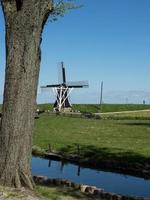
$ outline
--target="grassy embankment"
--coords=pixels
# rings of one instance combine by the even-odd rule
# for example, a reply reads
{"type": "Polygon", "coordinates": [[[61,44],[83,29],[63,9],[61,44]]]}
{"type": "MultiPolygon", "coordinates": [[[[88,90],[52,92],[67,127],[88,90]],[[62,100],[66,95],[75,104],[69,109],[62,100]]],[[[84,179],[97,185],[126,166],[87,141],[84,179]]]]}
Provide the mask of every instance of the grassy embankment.
{"type": "MultiPolygon", "coordinates": [[[[141,110],[146,109],[150,109],[150,105],[136,104],[103,104],[102,107],[102,111],[100,112],[111,112],[124,111],[141,110]]],[[[76,111],[85,112],[89,112],[96,113],[100,111],[100,105],[96,104],[73,104],[73,110],[76,111]]],[[[36,108],[39,108],[41,110],[51,110],[52,112],[53,108],[53,104],[40,104],[36,106],[38,107],[36,108]]]]}
{"type": "Polygon", "coordinates": [[[80,147],[80,155],[85,158],[89,158],[95,160],[116,160],[129,162],[133,163],[138,162],[142,163],[146,162],[150,163],[150,112],[146,112],[119,114],[115,114],[114,119],[112,115],[110,120],[108,115],[103,118],[108,118],[107,120],[103,119],[99,120],[91,119],[78,118],[74,118],[58,116],[52,116],[44,114],[35,122],[34,141],[34,145],[42,149],[46,150],[51,143],[52,148],[65,154],[77,153],[77,143],[80,147]],[[120,118],[125,120],[115,120],[120,118]]]}
{"type": "MultiPolygon", "coordinates": [[[[127,111],[139,110],[143,110],[150,109],[150,105],[136,104],[103,104],[102,107],[101,113],[110,112],[127,111]]],[[[73,108],[74,111],[87,112],[95,113],[100,112],[100,105],[96,104],[73,104],[72,108],[73,108]]],[[[53,109],[53,104],[38,104],[37,107],[39,109],[42,111],[44,110],[48,110],[52,111],[53,109]]],[[[0,111],[1,113],[2,106],[1,104],[0,107],[0,111]]]]}
{"type": "MultiPolygon", "coordinates": [[[[99,199],[100,200],[100,198],[92,196],[91,197],[88,195],[82,193],[77,190],[66,187],[49,187],[41,186],[37,186],[36,189],[36,194],[41,197],[45,197],[46,198],[45,200],[47,199],[52,200],[81,200],[79,199],[84,200],[93,200],[91,199],[97,200],[99,199]]],[[[103,200],[105,200],[104,198],[103,200]]]]}

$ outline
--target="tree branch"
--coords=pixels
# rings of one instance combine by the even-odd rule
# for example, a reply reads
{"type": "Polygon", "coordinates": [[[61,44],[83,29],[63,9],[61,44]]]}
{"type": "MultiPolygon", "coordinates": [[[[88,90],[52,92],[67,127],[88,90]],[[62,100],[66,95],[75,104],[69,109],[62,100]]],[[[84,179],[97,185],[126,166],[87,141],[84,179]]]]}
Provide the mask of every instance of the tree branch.
{"type": "Polygon", "coordinates": [[[49,21],[54,21],[58,19],[58,17],[63,17],[66,12],[73,9],[77,9],[83,7],[81,6],[82,5],[78,6],[74,3],[72,3],[76,0],[60,0],[58,1],[52,1],[53,6],[50,15],[51,13],[51,20],[49,21]]]}

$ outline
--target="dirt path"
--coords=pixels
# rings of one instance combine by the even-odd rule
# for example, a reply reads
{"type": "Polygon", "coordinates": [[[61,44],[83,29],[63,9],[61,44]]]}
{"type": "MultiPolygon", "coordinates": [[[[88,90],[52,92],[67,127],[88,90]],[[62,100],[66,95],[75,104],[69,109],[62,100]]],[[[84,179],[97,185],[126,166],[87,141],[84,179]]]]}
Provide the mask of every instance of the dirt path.
{"type": "Polygon", "coordinates": [[[144,112],[150,112],[150,109],[146,109],[148,110],[140,110],[126,111],[122,111],[112,112],[98,113],[94,113],[97,115],[102,115],[115,114],[124,114],[125,112],[125,114],[129,113],[133,113],[144,112]]]}

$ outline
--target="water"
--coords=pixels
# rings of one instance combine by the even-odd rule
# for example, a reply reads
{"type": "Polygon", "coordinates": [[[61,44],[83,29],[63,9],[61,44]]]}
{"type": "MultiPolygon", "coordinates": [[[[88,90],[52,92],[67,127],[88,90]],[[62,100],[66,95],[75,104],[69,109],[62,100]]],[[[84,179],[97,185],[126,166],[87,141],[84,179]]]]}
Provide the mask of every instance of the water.
{"type": "Polygon", "coordinates": [[[58,178],[67,179],[77,183],[81,183],[83,184],[96,186],[96,187],[105,189],[105,191],[116,193],[124,195],[141,196],[148,198],[150,198],[150,180],[146,180],[142,178],[140,178],[109,172],[105,172],[103,171],[86,168],[81,168],[78,166],[73,164],[67,163],[64,164],[60,161],[51,161],[44,159],[36,157],[33,157],[32,162],[32,174],[35,175],[41,175],[46,176],[50,178],[58,178]]]}

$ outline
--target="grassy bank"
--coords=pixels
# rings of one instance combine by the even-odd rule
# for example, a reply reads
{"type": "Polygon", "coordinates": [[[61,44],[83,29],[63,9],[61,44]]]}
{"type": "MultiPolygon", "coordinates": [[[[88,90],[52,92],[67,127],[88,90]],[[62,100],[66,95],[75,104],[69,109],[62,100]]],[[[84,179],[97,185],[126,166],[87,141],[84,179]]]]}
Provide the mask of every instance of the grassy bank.
{"type": "MultiPolygon", "coordinates": [[[[146,109],[150,109],[150,105],[134,104],[104,104],[103,103],[101,112],[111,112],[124,111],[141,110],[146,109]]],[[[89,112],[96,113],[100,111],[100,105],[96,104],[73,104],[73,106],[72,106],[74,111],[87,112],[89,112]]],[[[37,105],[37,108],[41,110],[51,110],[52,112],[53,108],[53,104],[41,104],[37,105]]]]}
{"type": "MultiPolygon", "coordinates": [[[[73,189],[68,187],[54,186],[49,187],[37,185],[34,189],[34,191],[28,190],[24,188],[17,189],[8,187],[4,187],[0,186],[0,199],[3,200],[43,200],[83,200],[90,200],[94,199],[96,200],[100,199],[93,196],[91,197],[88,195],[82,193],[78,190],[73,189]]],[[[104,198],[103,200],[105,200],[104,198]]]]}
{"type": "MultiPolygon", "coordinates": [[[[69,188],[70,187],[50,187],[40,186],[36,186],[36,191],[37,195],[41,195],[39,196],[47,198],[44,200],[48,199],[53,200],[81,200],[79,199],[84,200],[93,200],[91,199],[97,200],[99,199],[100,200],[100,196],[99,198],[93,196],[91,197],[88,195],[82,193],[77,190],[69,188]]],[[[104,198],[103,200],[105,200],[104,198]]]]}
{"type": "Polygon", "coordinates": [[[74,110],[80,110],[82,112],[90,112],[95,113],[100,111],[101,110],[101,112],[111,112],[124,111],[141,110],[146,109],[150,109],[150,105],[134,104],[103,104],[101,108],[103,109],[101,109],[100,110],[100,105],[96,104],[74,104],[73,107],[74,110]]]}
{"type": "MultiPolygon", "coordinates": [[[[101,111],[104,112],[109,112],[126,111],[139,110],[150,109],[150,105],[136,104],[104,104],[102,105],[102,109],[101,111]]],[[[98,104],[73,104],[72,106],[74,111],[86,112],[90,112],[95,113],[100,111],[100,107],[100,105],[98,104]]],[[[51,110],[52,112],[53,108],[53,104],[48,104],[49,103],[45,104],[39,104],[37,105],[37,109],[44,110],[51,110]]],[[[0,105],[0,110],[1,112],[2,105],[0,105]]]]}
{"type": "MultiPolygon", "coordinates": [[[[136,104],[103,104],[102,107],[101,113],[110,112],[127,111],[137,110],[141,110],[150,109],[150,105],[136,104]]],[[[95,113],[100,112],[100,105],[96,104],[73,104],[72,107],[74,111],[86,112],[90,112],[95,113]]],[[[38,109],[42,110],[40,111],[47,110],[53,111],[53,104],[38,104],[37,106],[37,110],[38,109]]],[[[0,105],[0,113],[1,111],[2,105],[0,105]]]]}
{"type": "Polygon", "coordinates": [[[127,161],[133,163],[139,163],[150,162],[150,120],[97,120],[91,119],[73,118],[57,116],[43,115],[35,121],[34,140],[34,145],[46,150],[50,144],[53,149],[60,151],[66,154],[77,153],[78,151],[77,145],[79,145],[81,157],[92,158],[97,160],[114,160],[127,161]]]}

